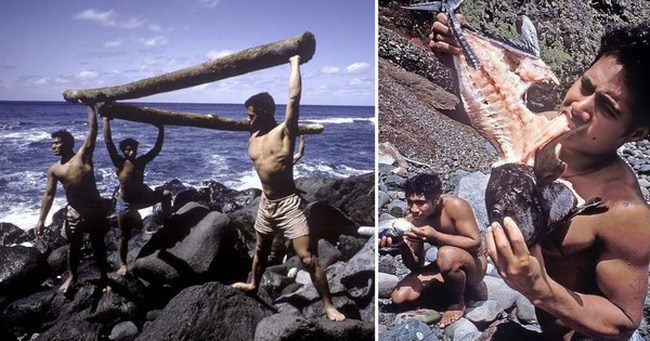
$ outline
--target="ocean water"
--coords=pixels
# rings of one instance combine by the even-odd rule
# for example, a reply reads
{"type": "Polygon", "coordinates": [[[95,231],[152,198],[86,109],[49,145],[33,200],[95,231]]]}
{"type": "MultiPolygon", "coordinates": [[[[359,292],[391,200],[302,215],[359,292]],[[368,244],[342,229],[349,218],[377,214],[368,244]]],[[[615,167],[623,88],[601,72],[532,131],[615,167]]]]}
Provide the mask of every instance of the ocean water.
{"type": "MultiPolygon", "coordinates": [[[[83,142],[88,130],[86,106],[60,102],[22,102],[0,101],[0,222],[8,222],[25,229],[31,228],[36,224],[46,183],[46,170],[59,159],[51,152],[51,132],[66,128],[75,138],[75,152],[83,142]]],[[[144,181],[152,188],[173,179],[180,179],[184,184],[200,187],[204,181],[214,180],[234,189],[260,188],[259,181],[247,153],[248,133],[221,131],[190,127],[166,126],[163,149],[156,159],[147,165],[144,181]]],[[[320,106],[300,105],[300,123],[322,123],[325,128],[322,134],[306,136],[304,156],[294,167],[294,177],[320,176],[338,179],[374,172],[376,115],[372,106],[320,106]]],[[[139,141],[139,156],[153,148],[158,130],[153,125],[116,119],[110,122],[115,144],[124,138],[132,137],[139,141]]],[[[98,189],[103,197],[109,198],[119,184],[103,140],[101,119],[94,158],[95,173],[98,189]]],[[[246,118],[245,108],[240,104],[133,103],[133,104],[181,112],[209,113],[238,120],[246,118]]],[[[50,224],[52,214],[65,205],[66,201],[62,186],[58,183],[55,200],[45,224],[50,224]]],[[[281,121],[286,107],[278,104],[275,118],[281,121]]]]}

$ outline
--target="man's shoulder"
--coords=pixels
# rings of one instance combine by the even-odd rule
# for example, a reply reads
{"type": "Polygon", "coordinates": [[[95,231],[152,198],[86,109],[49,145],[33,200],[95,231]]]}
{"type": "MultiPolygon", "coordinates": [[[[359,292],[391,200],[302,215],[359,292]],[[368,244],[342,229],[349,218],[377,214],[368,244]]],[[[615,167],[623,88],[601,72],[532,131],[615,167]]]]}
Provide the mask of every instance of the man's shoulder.
{"type": "Polygon", "coordinates": [[[443,204],[445,207],[450,206],[463,206],[468,205],[468,202],[464,199],[458,196],[449,194],[444,194],[440,197],[443,199],[443,204]]]}
{"type": "Polygon", "coordinates": [[[472,210],[470,204],[464,199],[460,197],[453,195],[442,195],[441,197],[443,201],[443,209],[444,213],[454,216],[460,214],[466,214],[472,210]]]}
{"type": "Polygon", "coordinates": [[[59,170],[63,168],[62,167],[61,161],[58,161],[54,163],[48,168],[47,174],[50,174],[56,176],[59,170]]]}
{"type": "Polygon", "coordinates": [[[605,203],[608,209],[608,210],[605,214],[618,219],[630,221],[638,221],[641,223],[646,224],[650,223],[650,206],[644,200],[637,198],[632,198],[632,200],[625,200],[609,201],[605,203]]]}
{"type": "Polygon", "coordinates": [[[607,211],[598,215],[598,235],[602,238],[620,240],[644,240],[650,244],[650,208],[646,202],[642,200],[620,200],[616,201],[606,201],[607,211]]]}

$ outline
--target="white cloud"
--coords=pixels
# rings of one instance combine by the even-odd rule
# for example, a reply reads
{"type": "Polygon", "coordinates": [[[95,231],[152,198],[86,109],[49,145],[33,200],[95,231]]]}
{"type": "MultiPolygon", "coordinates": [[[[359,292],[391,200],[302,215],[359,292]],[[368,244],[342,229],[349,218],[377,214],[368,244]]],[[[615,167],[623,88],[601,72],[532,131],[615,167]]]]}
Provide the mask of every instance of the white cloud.
{"type": "Polygon", "coordinates": [[[154,32],[158,32],[162,30],[162,27],[160,25],[156,24],[152,24],[148,25],[148,27],[149,30],[154,32]]]}
{"type": "Polygon", "coordinates": [[[321,69],[322,74],[323,73],[328,74],[334,74],[340,72],[340,68],[338,67],[332,67],[326,66],[321,69]]]}
{"type": "Polygon", "coordinates": [[[352,78],[349,83],[351,85],[359,85],[364,83],[363,79],[359,78],[352,78]]]}
{"type": "Polygon", "coordinates": [[[370,66],[370,64],[361,62],[359,63],[354,63],[346,67],[346,72],[349,73],[353,73],[362,71],[368,69],[370,66]]]}
{"type": "Polygon", "coordinates": [[[141,27],[144,25],[145,21],[134,17],[135,18],[130,18],[130,19],[124,22],[120,23],[120,26],[127,29],[132,29],[141,27]]]}
{"type": "Polygon", "coordinates": [[[167,39],[162,36],[152,37],[154,38],[144,39],[140,39],[141,44],[147,47],[153,47],[166,45],[168,43],[167,39]]]}
{"type": "Polygon", "coordinates": [[[84,79],[94,79],[98,77],[98,73],[93,71],[79,71],[76,76],[79,78],[84,79]]]}
{"type": "MultiPolygon", "coordinates": [[[[103,11],[92,9],[86,9],[74,15],[72,19],[75,20],[84,20],[108,27],[120,27],[126,29],[134,29],[142,27],[146,24],[146,20],[136,17],[132,17],[126,20],[119,18],[117,13],[113,10],[103,11]]],[[[162,28],[158,25],[152,25],[148,28],[155,27],[151,30],[160,29],[162,28]]]]}
{"type": "Polygon", "coordinates": [[[116,26],[116,16],[115,11],[111,10],[103,12],[96,11],[95,9],[89,9],[82,11],[73,16],[73,20],[86,20],[97,23],[103,26],[116,26]]]}
{"type": "Polygon", "coordinates": [[[45,85],[50,83],[49,78],[45,77],[41,78],[36,78],[32,80],[33,84],[36,85],[45,85]]]}
{"type": "Polygon", "coordinates": [[[221,0],[198,0],[198,4],[202,7],[209,8],[213,8],[217,6],[220,1],[221,0]]]}
{"type": "Polygon", "coordinates": [[[119,39],[115,39],[115,40],[106,41],[104,44],[104,47],[111,48],[117,47],[123,44],[123,41],[119,39]]]}
{"type": "Polygon", "coordinates": [[[231,54],[235,52],[231,50],[211,50],[207,52],[205,56],[209,59],[211,60],[213,59],[217,59],[231,54]]]}

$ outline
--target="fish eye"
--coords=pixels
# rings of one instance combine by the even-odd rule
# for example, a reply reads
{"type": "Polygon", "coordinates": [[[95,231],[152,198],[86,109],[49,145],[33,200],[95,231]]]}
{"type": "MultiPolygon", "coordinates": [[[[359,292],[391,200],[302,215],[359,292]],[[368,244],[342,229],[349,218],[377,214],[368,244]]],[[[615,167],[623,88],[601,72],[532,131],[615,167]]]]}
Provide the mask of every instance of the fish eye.
{"type": "Polygon", "coordinates": [[[492,207],[492,211],[491,212],[493,217],[498,218],[496,219],[501,219],[502,217],[502,213],[500,205],[496,205],[492,207]]]}

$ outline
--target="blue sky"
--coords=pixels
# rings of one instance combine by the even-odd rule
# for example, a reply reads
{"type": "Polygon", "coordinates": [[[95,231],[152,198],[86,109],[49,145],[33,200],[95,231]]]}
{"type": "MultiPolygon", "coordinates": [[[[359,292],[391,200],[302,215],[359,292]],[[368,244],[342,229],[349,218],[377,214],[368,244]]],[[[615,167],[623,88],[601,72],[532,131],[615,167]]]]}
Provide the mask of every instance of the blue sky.
{"type": "MultiPolygon", "coordinates": [[[[310,30],[316,38],[316,52],[312,60],[302,65],[303,89],[301,104],[375,105],[375,0],[337,0],[315,1],[281,0],[274,1],[214,0],[120,0],[114,1],[82,0],[49,1],[21,0],[0,2],[0,100],[63,100],[62,94],[65,89],[84,89],[118,85],[199,64],[222,55],[300,35],[310,30]]],[[[187,89],[141,98],[143,102],[232,103],[241,103],[252,94],[266,90],[280,103],[286,103],[289,69],[287,64],[187,89]]]]}

